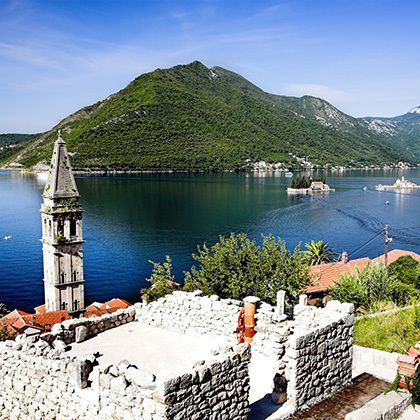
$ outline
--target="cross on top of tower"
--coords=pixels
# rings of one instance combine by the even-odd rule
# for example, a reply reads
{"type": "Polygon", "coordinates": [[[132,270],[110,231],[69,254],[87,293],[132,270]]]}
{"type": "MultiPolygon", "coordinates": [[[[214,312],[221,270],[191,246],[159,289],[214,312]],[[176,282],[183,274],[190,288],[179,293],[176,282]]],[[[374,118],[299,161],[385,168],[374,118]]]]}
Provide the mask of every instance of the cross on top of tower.
{"type": "Polygon", "coordinates": [[[79,193],[76,185],[72,171],[65,141],[61,138],[61,129],[58,133],[58,138],[54,145],[54,149],[48,176],[43,196],[49,198],[64,198],[79,197],[79,193]]]}

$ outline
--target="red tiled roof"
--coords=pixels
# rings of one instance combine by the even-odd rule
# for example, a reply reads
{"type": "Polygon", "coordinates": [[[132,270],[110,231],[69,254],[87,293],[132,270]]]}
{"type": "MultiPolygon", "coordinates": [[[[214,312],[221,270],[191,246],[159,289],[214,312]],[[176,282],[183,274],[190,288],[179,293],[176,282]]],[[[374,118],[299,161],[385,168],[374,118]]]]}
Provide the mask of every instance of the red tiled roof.
{"type": "Polygon", "coordinates": [[[114,308],[119,309],[124,309],[132,305],[127,301],[123,299],[119,298],[114,298],[104,303],[108,306],[107,307],[114,309],[114,308]]]}
{"type": "Polygon", "coordinates": [[[25,315],[29,315],[28,313],[17,309],[14,310],[4,317],[2,318],[8,319],[12,319],[19,318],[21,316],[25,315]]]}
{"type": "Polygon", "coordinates": [[[341,276],[344,274],[353,272],[356,268],[360,270],[367,266],[371,262],[370,258],[362,258],[348,261],[347,263],[343,262],[336,262],[312,266],[309,270],[309,274],[312,280],[312,284],[305,290],[309,293],[328,291],[333,284],[339,281],[341,276]]]}
{"type": "Polygon", "coordinates": [[[0,319],[0,327],[6,326],[9,333],[12,334],[16,334],[20,329],[26,325],[30,325],[43,327],[44,330],[48,330],[53,324],[59,323],[65,320],[72,319],[67,311],[59,311],[47,312],[43,314],[29,314],[25,312],[17,310],[15,310],[6,316],[0,319]]]}
{"type": "Polygon", "coordinates": [[[64,310],[59,311],[47,312],[43,314],[39,314],[29,315],[23,316],[24,321],[25,319],[26,324],[33,325],[47,326],[51,326],[55,324],[60,323],[71,318],[68,312],[64,310]]]}
{"type": "Polygon", "coordinates": [[[119,309],[124,309],[132,305],[129,302],[123,299],[119,298],[114,298],[104,303],[94,302],[86,307],[86,310],[83,317],[89,317],[100,316],[104,314],[116,312],[119,309]]]}
{"type": "MultiPolygon", "coordinates": [[[[390,264],[398,259],[403,256],[411,256],[414,260],[419,261],[420,261],[420,255],[412,251],[403,250],[399,249],[395,249],[388,252],[388,264],[390,264]]],[[[385,263],[385,256],[384,254],[372,260],[375,263],[385,263]]]]}
{"type": "Polygon", "coordinates": [[[45,304],[38,306],[34,308],[35,312],[39,314],[43,314],[46,313],[46,309],[45,304]]]}

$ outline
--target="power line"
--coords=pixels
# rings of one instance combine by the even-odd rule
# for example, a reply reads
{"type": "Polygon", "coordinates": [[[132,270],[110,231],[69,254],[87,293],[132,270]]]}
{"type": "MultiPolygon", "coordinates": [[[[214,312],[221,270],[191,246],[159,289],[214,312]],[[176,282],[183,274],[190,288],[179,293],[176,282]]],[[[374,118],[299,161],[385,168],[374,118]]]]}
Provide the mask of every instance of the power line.
{"type": "Polygon", "coordinates": [[[354,254],[371,242],[377,237],[382,234],[383,234],[384,230],[383,228],[381,231],[380,231],[375,235],[371,238],[356,249],[347,255],[349,255],[349,256],[354,254]]]}

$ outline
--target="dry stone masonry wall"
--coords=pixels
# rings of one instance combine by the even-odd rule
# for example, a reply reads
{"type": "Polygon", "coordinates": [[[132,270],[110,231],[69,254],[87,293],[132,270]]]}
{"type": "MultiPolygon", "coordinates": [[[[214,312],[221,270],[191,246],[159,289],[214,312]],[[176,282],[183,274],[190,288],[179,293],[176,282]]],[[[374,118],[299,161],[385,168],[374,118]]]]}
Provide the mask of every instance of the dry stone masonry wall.
{"type": "Polygon", "coordinates": [[[54,347],[50,347],[45,341],[21,336],[15,342],[11,341],[0,343],[0,387],[2,391],[0,395],[0,419],[35,419],[72,418],[73,413],[79,413],[81,418],[92,418],[96,411],[92,411],[88,400],[83,397],[84,391],[83,387],[87,386],[87,378],[92,368],[90,361],[78,360],[74,357],[69,357],[64,353],[65,345],[62,341],[57,341],[54,347]]]}
{"type": "Polygon", "coordinates": [[[51,333],[47,333],[42,336],[43,340],[47,341],[51,343],[58,338],[68,344],[75,342],[81,342],[104,331],[108,330],[133,321],[135,318],[135,309],[133,306],[126,309],[120,309],[111,314],[106,314],[99,317],[74,319],[64,321],[60,324],[53,325],[51,333]]]}
{"type": "Polygon", "coordinates": [[[236,343],[236,332],[238,314],[243,304],[241,301],[229,299],[222,299],[215,295],[205,297],[201,291],[190,292],[176,291],[171,294],[157,300],[146,305],[142,304],[136,304],[137,320],[142,323],[165,329],[172,330],[184,333],[209,334],[216,335],[222,337],[228,345],[236,343]]]}
{"type": "Polygon", "coordinates": [[[247,419],[249,411],[248,397],[249,393],[249,382],[248,367],[251,355],[250,346],[246,344],[241,344],[234,349],[228,348],[217,355],[217,359],[207,362],[199,362],[191,372],[165,382],[163,393],[163,401],[168,404],[166,414],[168,419],[182,420],[187,419],[195,420],[208,419],[216,420],[221,419],[247,419]]]}
{"type": "Polygon", "coordinates": [[[132,308],[94,319],[67,321],[53,332],[39,337],[20,336],[14,341],[0,342],[0,386],[3,391],[0,395],[0,420],[14,419],[90,419],[97,417],[101,419],[128,419],[137,418],[154,420],[173,419],[199,419],[204,415],[209,419],[246,419],[249,411],[248,397],[249,391],[248,365],[250,360],[250,347],[246,344],[223,348],[213,352],[213,360],[197,362],[191,370],[181,375],[162,382],[152,373],[139,369],[124,360],[117,365],[107,364],[99,365],[96,355],[92,354],[80,358],[68,355],[66,342],[73,342],[129,321],[134,315],[132,308]],[[80,327],[87,329],[82,338],[78,332],[80,327]]]}
{"type": "Polygon", "coordinates": [[[283,359],[286,365],[285,374],[287,381],[287,395],[289,403],[294,403],[296,409],[311,405],[329,396],[348,384],[352,377],[352,341],[354,318],[354,308],[352,304],[341,303],[337,301],[331,301],[322,309],[311,306],[301,305],[295,305],[294,333],[289,337],[287,350],[283,359]]]}
{"type": "MultiPolygon", "coordinates": [[[[97,318],[70,320],[54,326],[52,332],[38,337],[19,336],[16,340],[0,343],[0,386],[3,391],[0,395],[0,420],[53,418],[62,419],[85,419],[97,417],[103,419],[138,418],[155,420],[170,419],[247,419],[248,411],[250,347],[246,344],[236,346],[236,331],[238,315],[244,303],[233,300],[223,300],[216,296],[205,296],[199,291],[190,293],[178,291],[147,305],[138,303],[133,307],[97,318]],[[100,360],[93,354],[78,358],[65,352],[70,343],[83,341],[101,332],[134,320],[146,324],[183,333],[212,334],[219,336],[228,347],[215,351],[213,360],[197,362],[191,370],[163,382],[152,373],[139,369],[125,360],[116,365],[99,365],[100,360]]],[[[352,362],[353,305],[330,301],[324,309],[307,306],[304,296],[295,308],[294,319],[289,320],[284,316],[281,303],[276,307],[263,303],[257,304],[255,334],[252,351],[272,359],[275,373],[273,400],[281,403],[286,401],[291,412],[324,399],[350,382],[352,362]]]]}

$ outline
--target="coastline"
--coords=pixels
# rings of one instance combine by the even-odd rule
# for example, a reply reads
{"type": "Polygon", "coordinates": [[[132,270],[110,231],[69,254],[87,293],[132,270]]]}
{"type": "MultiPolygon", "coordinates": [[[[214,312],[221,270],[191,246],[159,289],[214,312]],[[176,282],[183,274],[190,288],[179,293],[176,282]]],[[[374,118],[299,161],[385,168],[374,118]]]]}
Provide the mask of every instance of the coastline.
{"type": "MultiPolygon", "coordinates": [[[[106,176],[129,175],[154,174],[187,173],[268,173],[285,173],[289,171],[289,169],[282,168],[274,169],[270,168],[262,169],[249,168],[227,169],[216,169],[212,170],[208,169],[166,169],[158,170],[154,169],[144,170],[122,170],[78,168],[73,168],[73,174],[80,176],[106,176]]],[[[416,166],[401,166],[397,165],[393,166],[386,165],[382,166],[366,167],[337,167],[323,166],[308,168],[291,168],[296,172],[303,172],[307,171],[312,172],[319,171],[342,172],[354,171],[391,170],[400,170],[415,169],[420,167],[420,163],[416,166]]],[[[17,171],[28,174],[37,174],[47,172],[46,170],[39,169],[15,167],[0,167],[0,170],[9,171],[17,171]]]]}

